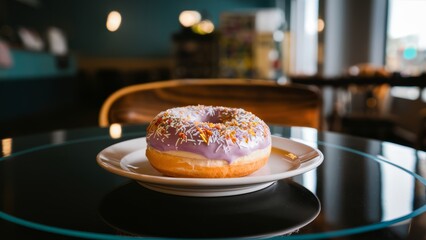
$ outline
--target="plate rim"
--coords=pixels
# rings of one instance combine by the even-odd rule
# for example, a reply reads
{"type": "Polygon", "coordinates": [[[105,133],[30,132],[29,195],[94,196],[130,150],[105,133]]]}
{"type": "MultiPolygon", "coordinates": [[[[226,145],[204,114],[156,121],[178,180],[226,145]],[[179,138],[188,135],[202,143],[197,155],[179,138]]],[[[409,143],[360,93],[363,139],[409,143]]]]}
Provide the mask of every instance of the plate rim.
{"type": "MultiPolygon", "coordinates": [[[[302,163],[298,168],[289,171],[263,176],[253,176],[248,178],[244,177],[226,178],[186,178],[162,176],[157,176],[132,172],[126,170],[106,162],[107,161],[112,161],[105,158],[105,152],[120,145],[127,144],[131,141],[140,141],[146,138],[144,137],[140,137],[119,142],[109,146],[98,153],[96,157],[97,163],[104,169],[114,174],[141,182],[171,186],[169,185],[178,186],[197,186],[201,187],[206,186],[235,186],[248,185],[271,182],[296,176],[317,168],[324,160],[324,156],[321,151],[305,144],[291,139],[272,135],[272,143],[281,139],[305,146],[312,149],[318,153],[318,156],[302,163]]],[[[115,159],[113,160],[119,164],[122,159],[115,159]]],[[[127,154],[141,150],[141,149],[129,152],[127,154]]]]}

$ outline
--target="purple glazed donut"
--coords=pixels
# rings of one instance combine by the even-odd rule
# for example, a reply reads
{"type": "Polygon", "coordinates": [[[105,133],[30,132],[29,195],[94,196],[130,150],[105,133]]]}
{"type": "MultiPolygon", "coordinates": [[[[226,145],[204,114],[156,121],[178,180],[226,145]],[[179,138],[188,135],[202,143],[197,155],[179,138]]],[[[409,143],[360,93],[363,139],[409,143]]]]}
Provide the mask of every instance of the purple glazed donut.
{"type": "Polygon", "coordinates": [[[261,119],[251,113],[239,108],[216,107],[199,105],[174,108],[159,113],[151,122],[148,127],[146,140],[148,145],[146,154],[152,166],[165,175],[181,177],[238,177],[247,175],[262,167],[268,160],[271,149],[271,136],[269,128],[261,119]]]}

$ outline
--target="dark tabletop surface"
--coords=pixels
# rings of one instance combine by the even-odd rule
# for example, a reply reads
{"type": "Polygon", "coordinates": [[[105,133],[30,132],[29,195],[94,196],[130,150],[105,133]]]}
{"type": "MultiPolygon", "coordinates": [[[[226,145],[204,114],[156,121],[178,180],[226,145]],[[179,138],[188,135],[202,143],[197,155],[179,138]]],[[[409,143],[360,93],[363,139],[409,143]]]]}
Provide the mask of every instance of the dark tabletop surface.
{"type": "Polygon", "coordinates": [[[237,196],[201,198],[171,195],[146,189],[134,181],[106,171],[97,164],[96,157],[99,152],[113,144],[144,136],[146,126],[120,126],[114,125],[116,129],[100,128],[77,129],[1,140],[0,163],[0,239],[129,239],[134,237],[197,238],[267,237],[274,236],[292,239],[426,239],[426,153],[392,143],[354,137],[307,128],[270,126],[274,135],[294,139],[319,149],[324,155],[324,162],[316,169],[288,179],[283,179],[262,190],[237,196]]]}

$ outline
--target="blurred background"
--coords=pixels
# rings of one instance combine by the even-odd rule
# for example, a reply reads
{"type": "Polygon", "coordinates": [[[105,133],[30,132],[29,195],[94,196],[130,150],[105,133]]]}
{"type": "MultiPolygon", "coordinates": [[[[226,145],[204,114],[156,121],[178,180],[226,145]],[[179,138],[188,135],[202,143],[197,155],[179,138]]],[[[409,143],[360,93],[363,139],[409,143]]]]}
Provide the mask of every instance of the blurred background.
{"type": "Polygon", "coordinates": [[[211,1],[181,0],[120,0],[0,0],[0,139],[60,129],[97,126],[100,106],[112,92],[129,85],[183,78],[256,78],[281,84],[292,83],[314,85],[322,90],[324,129],[391,141],[419,148],[425,148],[426,120],[426,93],[424,89],[426,81],[426,28],[421,27],[426,20],[426,1],[414,0],[219,0],[211,1]]]}

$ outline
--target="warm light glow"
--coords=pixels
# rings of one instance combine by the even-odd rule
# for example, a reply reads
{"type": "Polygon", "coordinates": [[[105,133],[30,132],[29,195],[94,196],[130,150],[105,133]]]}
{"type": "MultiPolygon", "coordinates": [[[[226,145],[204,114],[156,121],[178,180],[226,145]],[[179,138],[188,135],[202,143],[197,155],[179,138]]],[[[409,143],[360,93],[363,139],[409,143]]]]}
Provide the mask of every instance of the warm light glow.
{"type": "Polygon", "coordinates": [[[183,27],[190,27],[195,25],[196,24],[200,23],[201,19],[201,14],[197,11],[192,11],[188,10],[186,11],[182,11],[179,16],[179,20],[183,27]]]}
{"type": "Polygon", "coordinates": [[[377,105],[377,99],[375,98],[369,98],[366,100],[366,104],[368,108],[375,108],[377,105]]]}
{"type": "Polygon", "coordinates": [[[122,134],[122,128],[120,124],[114,123],[113,125],[112,123],[109,129],[109,133],[111,137],[111,138],[116,139],[121,138],[122,134]]]}
{"type": "Polygon", "coordinates": [[[116,31],[120,27],[122,19],[120,13],[116,11],[111,11],[113,12],[110,12],[107,18],[106,26],[108,30],[112,32],[116,31]]]}
{"type": "Polygon", "coordinates": [[[322,32],[323,31],[325,27],[325,23],[323,19],[319,18],[318,21],[318,32],[322,32]]]}
{"type": "Polygon", "coordinates": [[[213,23],[209,20],[204,20],[199,23],[193,26],[192,29],[195,33],[203,35],[212,33],[213,32],[215,28],[213,23]]]}
{"type": "Polygon", "coordinates": [[[7,139],[2,139],[1,144],[2,142],[2,153],[4,157],[10,156],[12,152],[12,139],[10,138],[5,138],[7,139]]]}
{"type": "Polygon", "coordinates": [[[203,32],[208,34],[213,32],[215,28],[213,23],[209,20],[204,20],[199,23],[200,28],[203,32]]]}

